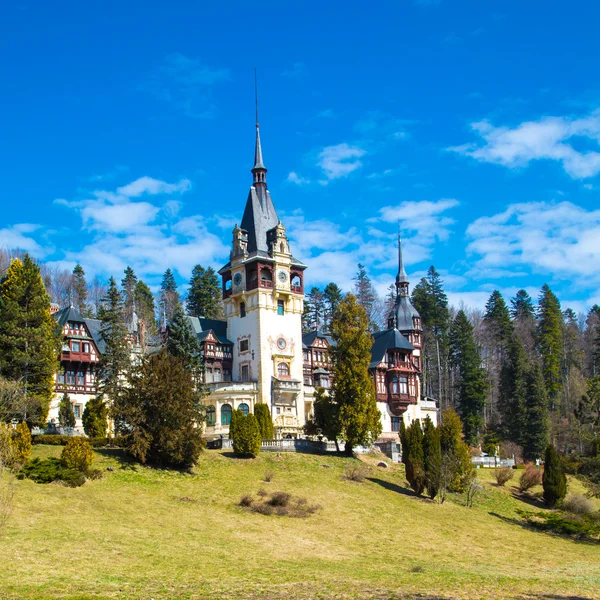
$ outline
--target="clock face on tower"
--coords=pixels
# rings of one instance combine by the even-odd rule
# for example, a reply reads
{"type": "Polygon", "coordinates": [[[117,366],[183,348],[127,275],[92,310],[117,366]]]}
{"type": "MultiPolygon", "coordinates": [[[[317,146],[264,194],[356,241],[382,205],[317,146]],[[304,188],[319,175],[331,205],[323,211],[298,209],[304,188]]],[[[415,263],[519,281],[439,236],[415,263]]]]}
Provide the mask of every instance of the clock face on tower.
{"type": "Polygon", "coordinates": [[[281,283],[285,283],[287,280],[287,272],[283,270],[280,270],[278,273],[278,278],[281,283]]]}
{"type": "Polygon", "coordinates": [[[286,348],[286,341],[284,338],[280,337],[277,341],[277,344],[278,348],[282,350],[286,348]]]}
{"type": "Polygon", "coordinates": [[[242,280],[242,276],[239,272],[235,274],[233,280],[234,285],[238,286],[240,285],[242,280]]]}

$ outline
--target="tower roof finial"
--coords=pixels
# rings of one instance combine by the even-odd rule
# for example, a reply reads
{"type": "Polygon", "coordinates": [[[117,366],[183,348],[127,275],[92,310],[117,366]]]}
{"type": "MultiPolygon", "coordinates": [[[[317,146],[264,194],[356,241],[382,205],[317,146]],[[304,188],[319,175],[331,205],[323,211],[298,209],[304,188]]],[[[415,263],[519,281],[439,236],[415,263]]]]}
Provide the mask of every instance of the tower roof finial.
{"type": "Polygon", "coordinates": [[[396,279],[396,284],[406,283],[407,285],[409,282],[408,277],[405,270],[403,262],[402,247],[401,239],[400,222],[398,222],[398,273],[396,279]]]}
{"type": "Polygon", "coordinates": [[[263,163],[262,150],[260,138],[259,127],[258,95],[257,78],[256,67],[254,70],[255,88],[255,107],[256,129],[255,154],[254,165],[252,171],[254,174],[254,183],[266,183],[265,174],[267,170],[263,163]]]}

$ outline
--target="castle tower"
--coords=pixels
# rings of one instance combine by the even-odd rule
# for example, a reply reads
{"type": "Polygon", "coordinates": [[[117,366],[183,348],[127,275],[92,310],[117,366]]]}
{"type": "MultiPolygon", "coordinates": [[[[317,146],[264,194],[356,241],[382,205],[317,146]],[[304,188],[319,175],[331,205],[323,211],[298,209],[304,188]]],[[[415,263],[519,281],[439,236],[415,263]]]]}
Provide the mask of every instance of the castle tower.
{"type": "Polygon", "coordinates": [[[228,337],[234,343],[233,354],[232,381],[237,382],[254,382],[258,387],[257,401],[266,403],[270,407],[277,437],[296,436],[300,434],[305,420],[303,394],[303,363],[301,318],[303,311],[305,265],[292,256],[285,228],[279,219],[267,187],[267,169],[264,164],[257,117],[254,164],[252,169],[253,181],[240,225],[234,227],[230,262],[219,271],[223,282],[223,296],[228,337]]]}

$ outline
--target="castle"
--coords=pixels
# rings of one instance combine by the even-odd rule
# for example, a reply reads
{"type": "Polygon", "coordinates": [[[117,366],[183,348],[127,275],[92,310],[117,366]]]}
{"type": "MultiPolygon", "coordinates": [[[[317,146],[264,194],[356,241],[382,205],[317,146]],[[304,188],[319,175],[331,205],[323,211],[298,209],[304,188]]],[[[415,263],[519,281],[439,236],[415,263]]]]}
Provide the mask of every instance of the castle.
{"type": "MultiPolygon", "coordinates": [[[[207,408],[205,432],[208,437],[227,436],[233,409],[239,409],[244,413],[253,412],[255,403],[264,402],[270,407],[276,438],[303,437],[303,427],[311,414],[315,387],[329,388],[332,382],[328,348],[335,342],[328,334],[318,331],[303,334],[304,273],[307,266],[293,256],[284,225],[279,219],[268,188],[258,123],[256,131],[253,179],[240,225],[234,226],[230,261],[221,268],[224,320],[187,317],[201,345],[205,368],[205,382],[210,391],[205,401],[207,408]]],[[[387,329],[374,334],[370,367],[383,426],[382,439],[396,439],[401,419],[407,424],[416,419],[424,420],[428,416],[437,424],[436,402],[421,397],[421,363],[422,329],[420,316],[410,302],[409,281],[403,265],[401,242],[398,238],[398,273],[396,279],[396,302],[388,317],[387,329]]],[[[97,320],[83,318],[74,308],[68,308],[56,313],[55,317],[63,329],[64,341],[61,357],[61,370],[56,376],[56,395],[50,411],[50,422],[58,423],[58,404],[63,393],[68,393],[74,405],[77,427],[81,429],[81,417],[85,404],[95,393],[95,368],[101,357],[103,345],[97,320]]]]}

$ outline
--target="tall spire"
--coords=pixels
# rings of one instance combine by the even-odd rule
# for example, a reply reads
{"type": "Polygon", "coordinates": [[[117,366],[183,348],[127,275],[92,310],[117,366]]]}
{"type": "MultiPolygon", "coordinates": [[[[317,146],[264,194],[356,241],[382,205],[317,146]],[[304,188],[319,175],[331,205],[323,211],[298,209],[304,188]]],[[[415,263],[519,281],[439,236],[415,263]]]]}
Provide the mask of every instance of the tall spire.
{"type": "Polygon", "coordinates": [[[396,287],[398,294],[408,296],[408,290],[409,280],[403,264],[402,247],[401,237],[400,230],[400,224],[398,224],[398,272],[396,278],[396,287]]]}
{"type": "Polygon", "coordinates": [[[266,185],[266,174],[267,170],[263,163],[262,150],[260,138],[259,125],[258,100],[257,80],[256,69],[254,69],[255,81],[255,102],[256,124],[255,156],[254,161],[254,165],[252,169],[254,184],[261,184],[266,185]]]}

